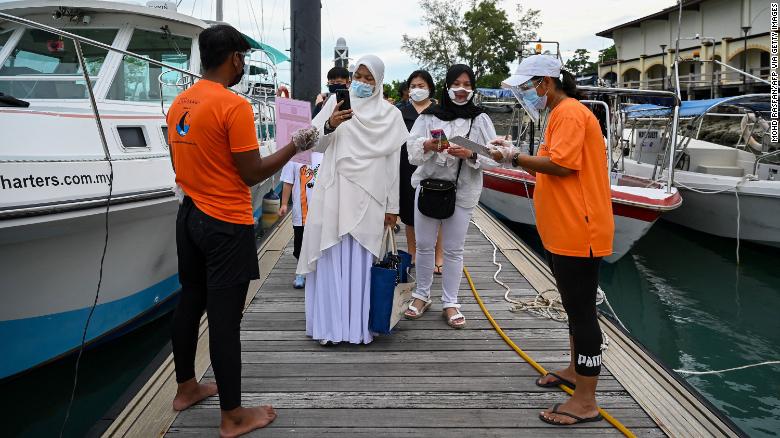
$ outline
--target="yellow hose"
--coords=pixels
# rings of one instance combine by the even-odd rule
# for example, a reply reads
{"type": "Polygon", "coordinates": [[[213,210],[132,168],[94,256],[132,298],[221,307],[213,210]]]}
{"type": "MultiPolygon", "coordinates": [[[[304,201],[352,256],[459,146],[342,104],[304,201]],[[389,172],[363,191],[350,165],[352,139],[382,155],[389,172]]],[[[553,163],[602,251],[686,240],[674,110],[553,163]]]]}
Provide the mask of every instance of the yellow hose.
{"type": "MultiPolygon", "coordinates": [[[[546,375],[547,371],[512,341],[505,333],[494,319],[484,304],[480,296],[466,267],[464,266],[463,270],[472,292],[479,306],[495,330],[512,349],[524,360],[528,363],[542,375],[546,375]]],[[[612,425],[626,437],[636,438],[636,436],[625,426],[603,409],[599,408],[599,413],[612,425]]],[[[562,384],[558,386],[571,396],[574,391],[566,385],[562,384]]]]}

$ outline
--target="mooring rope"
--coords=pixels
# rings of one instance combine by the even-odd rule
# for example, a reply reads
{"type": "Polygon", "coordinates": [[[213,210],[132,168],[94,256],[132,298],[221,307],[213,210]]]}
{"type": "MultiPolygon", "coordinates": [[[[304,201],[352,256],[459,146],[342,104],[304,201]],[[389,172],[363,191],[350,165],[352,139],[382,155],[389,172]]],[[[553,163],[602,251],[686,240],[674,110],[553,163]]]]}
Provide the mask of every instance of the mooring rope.
{"type": "Polygon", "coordinates": [[[734,187],[729,187],[719,190],[704,190],[691,187],[678,181],[674,182],[675,185],[696,193],[708,195],[709,194],[721,194],[733,190],[736,198],[736,207],[737,211],[736,226],[736,263],[740,265],[740,245],[741,241],[740,237],[741,231],[741,209],[739,193],[739,189],[745,182],[756,179],[755,175],[744,175],[734,187]]]}
{"type": "Polygon", "coordinates": [[[680,369],[675,369],[674,371],[680,374],[687,375],[706,375],[717,374],[734,371],[761,366],[770,365],[780,364],[780,360],[775,360],[771,361],[767,361],[758,363],[750,364],[742,366],[719,370],[701,371],[695,371],[680,369]]]}

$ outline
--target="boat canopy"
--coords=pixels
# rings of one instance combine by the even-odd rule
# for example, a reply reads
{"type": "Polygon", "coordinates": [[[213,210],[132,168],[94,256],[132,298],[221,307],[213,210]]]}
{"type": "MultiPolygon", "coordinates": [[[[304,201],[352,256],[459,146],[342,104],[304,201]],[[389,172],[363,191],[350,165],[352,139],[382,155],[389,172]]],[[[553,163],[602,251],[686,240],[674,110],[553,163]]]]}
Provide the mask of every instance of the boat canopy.
{"type": "MultiPolygon", "coordinates": [[[[769,102],[768,95],[754,94],[741,96],[710,99],[682,101],[681,103],[679,116],[684,118],[697,117],[707,113],[714,108],[723,105],[733,106],[743,108],[759,114],[769,113],[769,102]]],[[[624,111],[629,118],[648,117],[671,117],[672,113],[670,107],[650,104],[641,104],[628,107],[624,111]]]]}
{"type": "Polygon", "coordinates": [[[242,33],[243,37],[250,45],[251,49],[256,50],[260,50],[266,53],[272,62],[277,65],[285,62],[289,62],[290,60],[289,56],[277,49],[267,44],[258,42],[254,39],[247,35],[242,33]]]}
{"type": "Polygon", "coordinates": [[[480,88],[477,88],[477,92],[482,95],[486,97],[500,99],[513,99],[514,97],[510,89],[505,89],[480,88]]]}

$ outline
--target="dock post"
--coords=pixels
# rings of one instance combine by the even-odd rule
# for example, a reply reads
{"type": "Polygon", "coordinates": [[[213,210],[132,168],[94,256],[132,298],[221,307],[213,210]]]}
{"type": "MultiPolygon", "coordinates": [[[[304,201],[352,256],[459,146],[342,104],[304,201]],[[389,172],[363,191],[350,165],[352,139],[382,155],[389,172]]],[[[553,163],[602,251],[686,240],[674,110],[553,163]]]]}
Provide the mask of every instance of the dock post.
{"type": "Polygon", "coordinates": [[[312,102],[320,91],[322,79],[321,74],[321,2],[308,0],[290,0],[291,20],[291,60],[292,68],[291,77],[293,98],[312,102]]]}

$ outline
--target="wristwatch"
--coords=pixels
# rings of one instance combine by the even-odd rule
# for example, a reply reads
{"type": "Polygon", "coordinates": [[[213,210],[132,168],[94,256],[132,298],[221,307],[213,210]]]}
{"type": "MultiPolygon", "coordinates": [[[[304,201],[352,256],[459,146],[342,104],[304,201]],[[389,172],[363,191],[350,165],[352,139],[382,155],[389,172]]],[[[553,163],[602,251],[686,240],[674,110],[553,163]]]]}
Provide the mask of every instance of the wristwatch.
{"type": "Polygon", "coordinates": [[[478,159],[478,155],[477,152],[474,151],[469,158],[474,161],[476,161],[478,159]]]}
{"type": "Polygon", "coordinates": [[[330,125],[329,119],[327,119],[324,126],[324,130],[326,134],[330,133],[335,131],[335,128],[330,125]]]}

